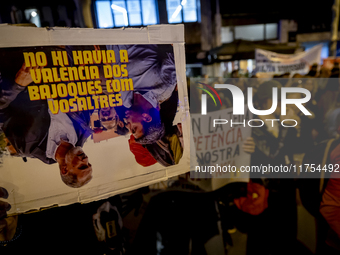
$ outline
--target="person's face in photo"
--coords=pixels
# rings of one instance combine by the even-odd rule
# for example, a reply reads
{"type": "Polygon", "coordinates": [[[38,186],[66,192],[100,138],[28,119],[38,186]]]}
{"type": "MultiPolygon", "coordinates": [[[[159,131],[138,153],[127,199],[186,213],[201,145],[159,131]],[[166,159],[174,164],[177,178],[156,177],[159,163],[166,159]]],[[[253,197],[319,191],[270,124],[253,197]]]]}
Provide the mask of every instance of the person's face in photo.
{"type": "Polygon", "coordinates": [[[66,155],[65,158],[66,167],[71,174],[77,175],[78,182],[86,184],[87,183],[92,179],[92,166],[89,162],[87,155],[84,152],[80,146],[72,148],[66,155]]]}
{"type": "Polygon", "coordinates": [[[126,126],[135,138],[136,139],[138,139],[144,136],[144,130],[143,126],[142,121],[149,122],[153,121],[152,120],[151,116],[145,113],[139,113],[129,110],[130,111],[126,111],[126,126]]]}
{"type": "Polygon", "coordinates": [[[99,111],[99,117],[100,121],[105,128],[108,129],[112,129],[116,127],[117,125],[118,120],[116,112],[114,108],[112,107],[109,107],[105,108],[101,108],[99,111]]]}

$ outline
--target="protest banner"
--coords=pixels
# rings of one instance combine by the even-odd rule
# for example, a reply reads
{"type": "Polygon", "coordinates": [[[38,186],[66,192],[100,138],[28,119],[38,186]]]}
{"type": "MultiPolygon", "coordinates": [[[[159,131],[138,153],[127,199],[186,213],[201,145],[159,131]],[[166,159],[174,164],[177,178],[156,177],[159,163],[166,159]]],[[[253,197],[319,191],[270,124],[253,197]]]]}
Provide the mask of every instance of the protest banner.
{"type": "Polygon", "coordinates": [[[246,166],[250,165],[250,155],[243,151],[242,145],[247,138],[251,136],[251,126],[241,124],[252,118],[252,115],[248,109],[245,115],[233,115],[233,107],[212,112],[207,115],[195,114],[191,114],[191,120],[192,134],[194,145],[193,147],[197,157],[192,156],[191,167],[191,177],[200,179],[209,178],[213,178],[212,183],[212,189],[214,190],[234,181],[243,182],[249,182],[249,173],[239,171],[241,166],[246,166]],[[223,119],[229,122],[225,124],[218,124],[213,126],[213,119],[223,119]],[[240,123],[230,126],[231,118],[234,123],[240,123]]]}
{"type": "Polygon", "coordinates": [[[322,44],[315,46],[308,51],[302,52],[295,54],[281,54],[265,50],[260,49],[256,49],[255,52],[256,66],[255,73],[263,73],[280,74],[287,73],[294,74],[296,73],[307,74],[313,64],[320,64],[321,60],[321,54],[322,44]]]}
{"type": "Polygon", "coordinates": [[[165,25],[151,26],[141,29],[83,29],[55,28],[49,29],[0,25],[1,38],[0,43],[0,118],[2,153],[0,172],[0,185],[9,191],[9,202],[12,208],[9,214],[21,213],[55,205],[66,205],[77,202],[85,203],[105,198],[155,183],[189,171],[189,125],[186,82],[185,76],[184,31],[183,25],[165,25]]]}

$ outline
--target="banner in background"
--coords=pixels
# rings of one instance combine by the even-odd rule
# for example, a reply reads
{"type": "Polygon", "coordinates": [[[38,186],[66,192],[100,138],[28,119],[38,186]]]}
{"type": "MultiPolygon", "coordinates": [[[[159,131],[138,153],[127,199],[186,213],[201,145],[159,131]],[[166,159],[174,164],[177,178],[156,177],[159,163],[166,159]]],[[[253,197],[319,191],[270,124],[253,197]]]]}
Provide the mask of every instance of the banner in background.
{"type": "Polygon", "coordinates": [[[187,93],[185,73],[183,26],[152,26],[145,29],[106,30],[82,29],[50,29],[14,27],[0,25],[0,32],[4,35],[0,42],[0,118],[2,153],[0,172],[0,187],[6,188],[10,192],[9,203],[13,206],[9,214],[23,212],[53,205],[66,205],[77,202],[89,202],[152,184],[189,171],[189,123],[186,99],[187,93]],[[19,40],[18,35],[26,40],[19,40]]]}
{"type": "Polygon", "coordinates": [[[247,109],[247,113],[243,116],[232,116],[233,111],[231,108],[211,112],[207,115],[195,114],[191,114],[191,119],[192,133],[196,155],[196,157],[192,158],[191,169],[199,168],[199,171],[191,171],[191,178],[213,178],[212,183],[213,189],[219,188],[231,182],[238,181],[249,181],[249,173],[239,171],[240,167],[250,165],[250,154],[246,153],[242,148],[244,141],[249,137],[251,137],[251,127],[249,126],[238,125],[230,126],[230,119],[227,124],[212,126],[213,119],[221,119],[221,115],[224,118],[231,116],[234,122],[243,123],[244,119],[247,121],[252,118],[252,114],[247,109]],[[225,172],[217,170],[218,165],[220,168],[225,167],[231,168],[225,172]],[[210,173],[208,169],[211,166],[215,166],[216,172],[210,173]],[[232,165],[236,167],[234,173],[231,169],[232,165]]]}
{"type": "Polygon", "coordinates": [[[255,49],[256,69],[256,73],[264,73],[281,74],[288,73],[293,74],[297,73],[306,74],[309,72],[311,66],[316,63],[320,64],[321,60],[321,56],[322,44],[315,46],[308,51],[302,52],[295,54],[281,54],[265,50],[259,49],[255,49]]]}

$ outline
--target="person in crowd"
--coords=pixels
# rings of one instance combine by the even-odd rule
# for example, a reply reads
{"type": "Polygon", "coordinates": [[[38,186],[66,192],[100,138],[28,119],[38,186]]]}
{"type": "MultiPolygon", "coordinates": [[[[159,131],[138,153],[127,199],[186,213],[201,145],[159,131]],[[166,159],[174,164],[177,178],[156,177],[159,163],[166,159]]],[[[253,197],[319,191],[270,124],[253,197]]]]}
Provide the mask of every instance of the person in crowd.
{"type": "Polygon", "coordinates": [[[324,119],[324,123],[326,135],[325,139],[326,138],[330,139],[332,138],[336,138],[339,136],[338,129],[339,125],[340,127],[340,93],[339,93],[336,100],[330,108],[330,109],[327,113],[324,119]]]}
{"type": "Polygon", "coordinates": [[[291,77],[294,79],[298,79],[303,78],[303,75],[299,74],[301,73],[296,73],[291,77]]]}
{"type": "MultiPolygon", "coordinates": [[[[311,92],[311,99],[306,103],[304,105],[312,115],[308,116],[304,115],[294,104],[290,106],[295,112],[301,120],[300,127],[300,131],[297,138],[299,142],[296,143],[296,148],[295,153],[304,153],[312,149],[316,142],[320,141],[321,137],[319,134],[322,134],[323,130],[322,118],[321,118],[318,106],[317,107],[317,102],[315,98],[317,94],[317,85],[315,79],[306,75],[305,78],[300,81],[302,81],[301,86],[311,92]]],[[[299,99],[301,96],[301,94],[295,94],[299,99]]]]}
{"type": "Polygon", "coordinates": [[[286,79],[290,78],[290,74],[291,75],[289,72],[285,72],[287,73],[282,74],[280,78],[286,79]]]}
{"type": "Polygon", "coordinates": [[[256,75],[252,75],[250,78],[249,80],[248,78],[248,83],[249,87],[252,87],[253,88],[253,92],[254,94],[256,93],[258,88],[260,84],[260,81],[256,75]]]}
{"type": "Polygon", "coordinates": [[[327,83],[328,79],[329,78],[331,74],[331,70],[328,68],[324,66],[323,65],[320,69],[320,70],[317,81],[318,85],[319,92],[317,93],[320,94],[324,90],[327,83]]]}
{"type": "MultiPolygon", "coordinates": [[[[235,86],[242,90],[244,97],[245,103],[247,103],[247,93],[248,83],[249,79],[245,78],[230,78],[225,81],[225,84],[230,84],[235,86]]],[[[223,107],[228,108],[232,107],[233,103],[233,97],[230,91],[231,90],[219,90],[218,93],[222,96],[221,99],[223,98],[223,107]]]]}
{"type": "Polygon", "coordinates": [[[311,77],[317,77],[318,75],[318,65],[319,64],[315,63],[311,66],[310,70],[307,75],[311,77]]]}
{"type": "Polygon", "coordinates": [[[69,255],[74,254],[91,254],[95,255],[112,254],[125,254],[127,246],[126,231],[123,227],[122,219],[132,211],[137,215],[140,207],[143,202],[142,192],[146,192],[147,188],[144,188],[90,203],[85,204],[77,203],[65,206],[46,209],[38,212],[25,214],[7,216],[8,211],[15,205],[10,205],[5,199],[11,198],[12,194],[0,186],[0,197],[3,201],[0,200],[0,253],[6,255],[28,253],[40,254],[53,253],[60,253],[69,255]]]}
{"type": "MultiPolygon", "coordinates": [[[[296,239],[297,227],[296,200],[295,185],[293,178],[293,174],[284,173],[285,176],[279,173],[272,173],[268,174],[264,177],[251,172],[252,182],[257,184],[264,185],[269,192],[261,192],[261,200],[254,196],[253,201],[254,206],[262,209],[256,211],[256,215],[251,216],[247,222],[248,228],[247,254],[288,254],[294,247],[296,239]],[[259,207],[258,203],[265,203],[259,207]],[[264,205],[268,200],[268,206],[264,205]],[[257,178],[262,177],[262,179],[257,178]]],[[[246,139],[243,146],[244,151],[251,154],[251,165],[270,165],[275,166],[286,165],[293,162],[293,151],[294,143],[297,133],[295,128],[281,127],[283,126],[265,122],[266,124],[262,127],[252,129],[252,136],[246,139]]],[[[257,103],[257,109],[269,109],[272,104],[272,87],[281,87],[279,82],[271,80],[261,84],[255,96],[257,103]]],[[[280,104],[278,101],[278,106],[276,112],[268,116],[254,116],[254,118],[264,119],[280,119],[280,104]]],[[[285,118],[294,119],[299,119],[293,111],[290,111],[285,118]]],[[[262,189],[256,187],[257,191],[262,189]]]]}
{"type": "MultiPolygon", "coordinates": [[[[327,222],[330,228],[327,235],[326,241],[327,247],[324,249],[327,249],[324,254],[339,254],[340,250],[340,220],[339,216],[340,212],[340,173],[334,169],[331,174],[324,191],[322,196],[322,200],[320,206],[320,211],[323,216],[327,222]]],[[[331,151],[330,156],[330,163],[335,167],[339,166],[340,162],[340,144],[331,151]]]]}
{"type": "Polygon", "coordinates": [[[1,128],[10,144],[13,155],[23,157],[24,161],[27,161],[27,157],[32,158],[36,158],[47,164],[51,164],[58,163],[61,179],[68,187],[78,188],[88,183],[92,178],[92,167],[88,160],[87,156],[81,148],[92,132],[89,126],[90,116],[90,112],[72,113],[64,113],[52,114],[48,108],[47,100],[30,101],[26,87],[33,82],[28,68],[23,64],[21,68],[17,73],[14,80],[3,77],[0,86],[1,91],[0,102],[0,122],[1,128]]]}
{"type": "Polygon", "coordinates": [[[320,71],[318,78],[326,78],[330,77],[331,73],[331,70],[328,68],[324,66],[321,66],[320,71]]]}
{"type": "Polygon", "coordinates": [[[325,117],[326,115],[333,106],[334,108],[334,101],[335,103],[339,92],[339,70],[336,68],[332,68],[332,73],[330,77],[327,81],[325,88],[322,92],[320,92],[318,103],[318,108],[319,106],[321,116],[325,117]]]}
{"type": "Polygon", "coordinates": [[[231,78],[239,78],[240,77],[239,74],[239,70],[233,70],[231,73],[231,78]]]}

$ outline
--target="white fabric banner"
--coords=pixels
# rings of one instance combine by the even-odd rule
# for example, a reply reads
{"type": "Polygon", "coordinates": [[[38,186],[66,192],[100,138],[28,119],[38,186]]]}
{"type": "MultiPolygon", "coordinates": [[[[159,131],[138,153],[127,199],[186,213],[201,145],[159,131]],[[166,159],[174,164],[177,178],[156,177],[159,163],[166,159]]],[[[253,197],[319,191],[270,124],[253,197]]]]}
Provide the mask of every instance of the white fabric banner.
{"type": "Polygon", "coordinates": [[[270,51],[260,49],[256,49],[255,51],[256,69],[256,73],[266,73],[281,74],[289,72],[292,75],[296,73],[307,74],[313,64],[320,64],[321,60],[321,54],[322,44],[315,46],[308,51],[302,52],[295,54],[280,54],[270,51]]]}

